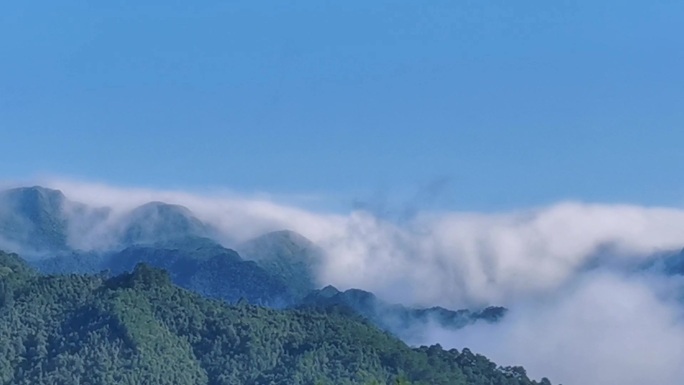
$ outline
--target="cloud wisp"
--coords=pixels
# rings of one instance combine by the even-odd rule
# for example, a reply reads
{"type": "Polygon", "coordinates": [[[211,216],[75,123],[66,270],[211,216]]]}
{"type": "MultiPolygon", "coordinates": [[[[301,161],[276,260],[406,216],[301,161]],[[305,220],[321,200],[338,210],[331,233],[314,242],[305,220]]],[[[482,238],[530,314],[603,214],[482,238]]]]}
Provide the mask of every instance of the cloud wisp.
{"type": "MultiPolygon", "coordinates": [[[[681,365],[684,355],[684,323],[681,303],[658,296],[659,286],[665,282],[653,282],[654,277],[628,277],[605,271],[586,273],[569,287],[542,301],[523,300],[511,305],[511,309],[500,324],[479,323],[459,331],[449,331],[436,327],[429,327],[426,336],[419,342],[423,344],[439,343],[446,347],[461,348],[465,346],[482,353],[499,363],[523,365],[532,377],[547,376],[566,385],[592,384],[607,385],[612,384],[637,385],[652,383],[672,385],[680,383],[684,370],[681,365]]],[[[673,278],[658,277],[657,281],[664,280],[681,292],[683,283],[673,278]]]]}
{"type": "MultiPolygon", "coordinates": [[[[358,209],[345,214],[319,212],[276,202],[267,198],[252,198],[229,193],[208,194],[119,188],[106,185],[54,179],[43,184],[63,191],[70,200],[95,208],[108,207],[106,219],[93,228],[86,219],[70,233],[70,243],[81,248],[107,247],[112,241],[107,235],[117,231],[124,216],[136,207],[153,200],[185,206],[216,231],[224,245],[231,246],[269,231],[290,229],[305,235],[325,251],[318,276],[320,283],[372,291],[386,301],[412,305],[456,308],[502,305],[512,309],[501,324],[478,325],[456,332],[430,328],[417,343],[436,343],[455,348],[470,347],[506,365],[523,364],[534,377],[545,376],[568,385],[589,383],[601,385],[656,382],[671,385],[684,374],[678,363],[684,359],[684,328],[680,303],[674,299],[683,289],[675,278],[629,271],[658,252],[679,249],[684,245],[684,210],[678,208],[563,202],[543,207],[500,213],[418,211],[398,222],[358,209]]],[[[91,219],[103,211],[92,211],[88,216],[74,210],[91,219]]]]}

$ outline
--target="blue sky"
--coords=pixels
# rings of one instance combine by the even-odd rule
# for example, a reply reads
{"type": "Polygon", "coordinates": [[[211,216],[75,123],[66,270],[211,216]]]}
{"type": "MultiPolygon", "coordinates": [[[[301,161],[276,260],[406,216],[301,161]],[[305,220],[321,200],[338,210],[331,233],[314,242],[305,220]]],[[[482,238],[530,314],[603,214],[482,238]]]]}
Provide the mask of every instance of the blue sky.
{"type": "Polygon", "coordinates": [[[538,205],[566,199],[678,206],[683,204],[684,69],[684,3],[677,1],[366,1],[171,1],[110,1],[102,3],[68,1],[2,2],[0,12],[0,180],[21,180],[51,175],[130,186],[185,189],[225,188],[248,194],[258,192],[287,195],[311,194],[326,197],[335,205],[351,205],[355,200],[436,198],[432,205],[468,210],[495,210],[538,205]]]}

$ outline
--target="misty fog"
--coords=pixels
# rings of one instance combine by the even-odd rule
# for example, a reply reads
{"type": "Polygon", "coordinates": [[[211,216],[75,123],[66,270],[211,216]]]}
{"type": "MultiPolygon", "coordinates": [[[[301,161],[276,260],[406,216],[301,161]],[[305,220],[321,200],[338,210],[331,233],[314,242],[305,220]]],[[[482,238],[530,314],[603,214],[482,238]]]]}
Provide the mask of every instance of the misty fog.
{"type": "MultiPolygon", "coordinates": [[[[331,284],[341,289],[356,288],[372,291],[385,301],[414,306],[442,306],[455,309],[496,305],[511,309],[499,324],[480,323],[458,331],[447,331],[431,325],[409,344],[439,344],[445,347],[470,348],[504,365],[523,365],[532,377],[546,376],[566,385],[603,384],[641,385],[650,381],[674,385],[684,376],[684,332],[681,278],[638,267],[663,253],[678,251],[684,244],[684,210],[677,208],[571,202],[498,213],[418,211],[402,222],[379,217],[367,210],[353,210],[348,213],[328,213],[285,204],[268,197],[252,197],[222,192],[191,192],[132,189],[52,178],[43,184],[61,190],[73,204],[62,209],[70,224],[68,241],[73,248],[91,251],[113,247],[133,209],[152,200],[185,206],[212,230],[228,248],[269,231],[290,229],[300,233],[325,250],[318,278],[320,285],[331,284]]],[[[17,247],[12,243],[0,242],[3,247],[17,247]]]]}

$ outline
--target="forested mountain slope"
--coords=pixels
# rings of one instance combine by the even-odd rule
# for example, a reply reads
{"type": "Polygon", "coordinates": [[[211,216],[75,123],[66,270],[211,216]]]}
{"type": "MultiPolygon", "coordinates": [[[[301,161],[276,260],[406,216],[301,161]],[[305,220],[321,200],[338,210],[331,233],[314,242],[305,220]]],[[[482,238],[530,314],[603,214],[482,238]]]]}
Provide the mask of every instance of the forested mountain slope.
{"type": "Polygon", "coordinates": [[[287,230],[267,233],[236,246],[236,250],[240,255],[249,260],[253,260],[271,275],[279,277],[287,283],[293,296],[300,300],[319,287],[315,278],[320,262],[323,258],[323,251],[312,242],[300,234],[287,230]]]}
{"type": "Polygon", "coordinates": [[[482,356],[473,354],[468,349],[446,351],[437,346],[412,349],[399,340],[363,321],[342,315],[301,310],[278,311],[244,304],[233,306],[207,299],[173,285],[164,271],[139,264],[133,272],[109,278],[103,275],[87,276],[77,275],[43,276],[37,274],[16,255],[0,253],[0,342],[0,384],[107,384],[211,384],[341,384],[392,383],[401,378],[416,384],[528,385],[537,383],[528,379],[522,368],[500,368],[482,356]]]}
{"type": "Polygon", "coordinates": [[[473,311],[466,309],[455,311],[440,307],[422,308],[412,308],[397,304],[390,304],[379,299],[373,293],[358,289],[350,289],[342,292],[332,286],[327,286],[320,290],[313,290],[296,306],[297,308],[316,309],[327,311],[353,312],[360,315],[369,320],[382,329],[389,331],[405,340],[414,340],[431,327],[438,326],[445,329],[456,330],[462,328],[479,321],[492,323],[497,322],[506,314],[507,309],[502,307],[489,307],[479,311],[473,311]]]}

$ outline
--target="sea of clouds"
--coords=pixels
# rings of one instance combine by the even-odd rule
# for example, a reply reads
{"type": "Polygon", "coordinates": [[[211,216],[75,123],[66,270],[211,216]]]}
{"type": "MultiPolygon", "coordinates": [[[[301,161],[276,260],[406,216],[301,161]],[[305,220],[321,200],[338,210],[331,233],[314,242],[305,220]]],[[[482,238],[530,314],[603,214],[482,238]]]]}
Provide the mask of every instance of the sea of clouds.
{"type": "Polygon", "coordinates": [[[153,200],[186,206],[200,219],[215,228],[222,243],[229,247],[272,230],[291,229],[305,236],[326,250],[318,276],[320,284],[332,284],[339,288],[359,288],[372,291],[384,300],[408,305],[456,308],[501,305],[511,309],[501,323],[493,324],[481,323],[455,332],[430,326],[413,344],[439,343],[446,348],[470,348],[503,365],[523,365],[534,378],[546,377],[566,385],[608,385],[679,384],[684,375],[684,311],[681,301],[682,279],[639,267],[655,257],[684,247],[684,210],[679,208],[575,202],[561,202],[546,206],[497,213],[418,211],[397,222],[362,208],[344,213],[305,209],[305,205],[287,204],[268,196],[247,196],[223,192],[191,192],[128,188],[60,179],[40,180],[42,185],[62,190],[70,200],[87,204],[90,208],[109,207],[107,221],[91,222],[81,209],[74,209],[75,220],[68,240],[74,248],[95,249],[112,246],[110,235],[133,208],[153,200]]]}

